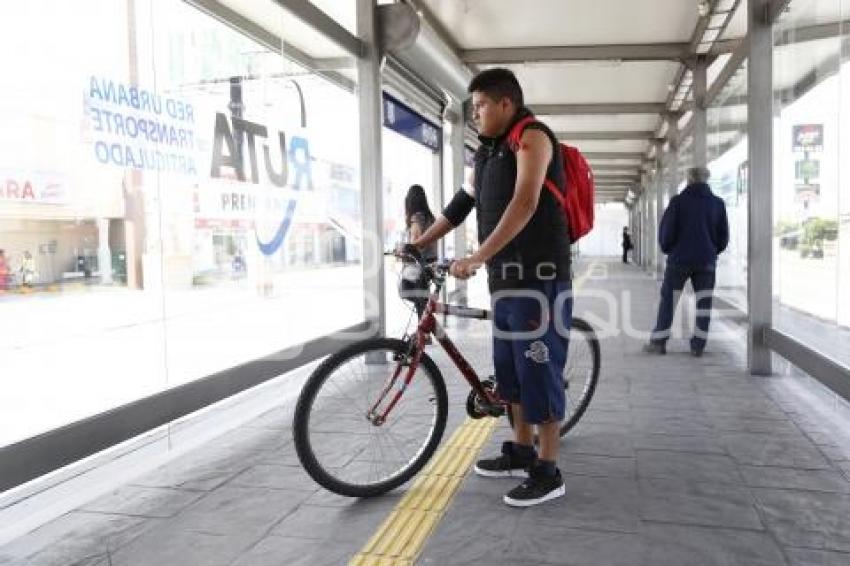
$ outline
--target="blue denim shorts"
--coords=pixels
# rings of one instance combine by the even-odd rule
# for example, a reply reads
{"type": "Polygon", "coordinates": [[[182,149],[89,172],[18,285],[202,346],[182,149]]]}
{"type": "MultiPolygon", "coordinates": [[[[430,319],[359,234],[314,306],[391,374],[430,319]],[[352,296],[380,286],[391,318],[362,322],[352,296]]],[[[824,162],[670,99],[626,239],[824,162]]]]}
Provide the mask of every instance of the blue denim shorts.
{"type": "Polygon", "coordinates": [[[496,379],[500,396],[507,401],[521,404],[524,418],[531,425],[563,420],[565,411],[565,396],[563,374],[567,359],[568,333],[571,323],[573,299],[571,282],[567,281],[541,281],[528,283],[522,290],[496,292],[493,297],[493,356],[496,379]],[[514,336],[499,336],[509,332],[514,336]]]}

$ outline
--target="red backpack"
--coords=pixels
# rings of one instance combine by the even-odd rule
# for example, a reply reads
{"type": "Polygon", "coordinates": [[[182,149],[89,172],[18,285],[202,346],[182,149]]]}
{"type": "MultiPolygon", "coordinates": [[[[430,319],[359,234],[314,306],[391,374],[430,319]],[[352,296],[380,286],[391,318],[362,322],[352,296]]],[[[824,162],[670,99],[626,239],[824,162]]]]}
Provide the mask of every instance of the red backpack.
{"type": "MultiPolygon", "coordinates": [[[[593,228],[594,214],[594,183],[592,171],[585,158],[577,148],[561,143],[560,148],[565,171],[566,186],[563,191],[550,179],[545,179],[544,184],[561,206],[566,219],[571,243],[575,242],[588,233],[593,228]]],[[[519,150],[521,143],[520,139],[526,126],[536,121],[533,116],[528,116],[517,123],[508,134],[508,144],[515,151],[519,150]]]]}

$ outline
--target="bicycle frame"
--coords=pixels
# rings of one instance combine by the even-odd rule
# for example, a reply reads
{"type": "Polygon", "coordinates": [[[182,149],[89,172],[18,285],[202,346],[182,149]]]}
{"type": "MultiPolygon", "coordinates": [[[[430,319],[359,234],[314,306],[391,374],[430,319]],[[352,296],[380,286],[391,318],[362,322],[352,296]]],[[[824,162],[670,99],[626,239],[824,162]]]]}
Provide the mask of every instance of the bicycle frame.
{"type": "Polygon", "coordinates": [[[410,383],[419,365],[427,336],[434,335],[442,347],[475,393],[492,404],[507,405],[491,391],[484,387],[478,375],[447,335],[436,319],[436,314],[444,314],[487,321],[490,317],[490,311],[441,303],[438,298],[443,285],[438,281],[433,292],[429,294],[428,301],[413,338],[415,345],[407,373],[402,383],[396,386],[397,381],[404,366],[400,361],[395,371],[386,384],[377,400],[370,410],[368,417],[374,424],[379,425],[386,421],[387,416],[397,403],[410,383]],[[395,394],[381,414],[377,414],[378,408],[395,385],[397,388],[395,394]]]}

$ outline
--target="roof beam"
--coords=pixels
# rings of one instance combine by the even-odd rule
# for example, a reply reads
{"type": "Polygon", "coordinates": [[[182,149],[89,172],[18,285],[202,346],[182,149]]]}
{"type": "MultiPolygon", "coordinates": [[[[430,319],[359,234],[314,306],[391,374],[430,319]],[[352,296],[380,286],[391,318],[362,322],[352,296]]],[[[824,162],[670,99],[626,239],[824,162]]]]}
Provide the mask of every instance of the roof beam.
{"type": "Polygon", "coordinates": [[[595,174],[598,172],[602,172],[629,171],[636,172],[640,169],[638,165],[628,164],[619,164],[597,163],[590,163],[591,167],[595,174]]]}
{"type": "Polygon", "coordinates": [[[362,57],[365,50],[362,41],[313,4],[307,0],[273,0],[280,6],[309,26],[332,41],[338,46],[354,57],[362,57]]]}
{"type": "Polygon", "coordinates": [[[595,182],[600,183],[629,183],[636,182],[640,178],[636,175],[620,176],[605,176],[595,172],[594,177],[595,182]]]}
{"type": "Polygon", "coordinates": [[[562,131],[560,132],[555,132],[555,136],[559,139],[570,140],[646,140],[652,137],[654,133],[649,131],[562,131]]]}
{"type": "Polygon", "coordinates": [[[706,94],[706,98],[705,102],[707,106],[710,106],[749,54],[749,43],[746,38],[733,53],[711,85],[706,94]]]}
{"type": "Polygon", "coordinates": [[[719,55],[734,52],[746,38],[727,38],[729,39],[716,40],[713,45],[710,51],[709,50],[710,55],[719,55]]]}
{"type": "Polygon", "coordinates": [[[619,159],[626,160],[632,160],[641,161],[644,155],[642,152],[584,152],[583,155],[588,160],[615,160],[619,159]]]}
{"type": "Polygon", "coordinates": [[[850,20],[844,20],[840,21],[806,26],[797,27],[793,29],[782,31],[775,39],[774,46],[779,47],[812,41],[816,40],[843,36],[844,31],[850,24],[850,20]]]}
{"type": "Polygon", "coordinates": [[[765,7],[766,13],[765,15],[766,19],[765,23],[772,24],[776,23],[781,14],[788,8],[791,0],[771,0],[765,7]]]}
{"type": "Polygon", "coordinates": [[[612,103],[590,104],[535,104],[530,106],[531,110],[536,114],[541,115],[571,115],[616,114],[661,114],[665,112],[666,108],[664,103],[656,103],[612,103]]]}
{"type": "Polygon", "coordinates": [[[563,61],[587,61],[606,60],[629,61],[683,61],[690,56],[689,43],[659,43],[655,44],[616,44],[594,45],[519,47],[470,49],[460,51],[459,56],[464,63],[483,64],[498,64],[563,61]]]}
{"type": "Polygon", "coordinates": [[[208,15],[241,33],[274,52],[279,52],[282,48],[288,58],[310,70],[315,70],[317,74],[340,86],[350,92],[354,92],[356,85],[354,81],[326,66],[292,45],[288,44],[281,38],[241,14],[226,6],[217,0],[185,0],[191,5],[208,15]]]}

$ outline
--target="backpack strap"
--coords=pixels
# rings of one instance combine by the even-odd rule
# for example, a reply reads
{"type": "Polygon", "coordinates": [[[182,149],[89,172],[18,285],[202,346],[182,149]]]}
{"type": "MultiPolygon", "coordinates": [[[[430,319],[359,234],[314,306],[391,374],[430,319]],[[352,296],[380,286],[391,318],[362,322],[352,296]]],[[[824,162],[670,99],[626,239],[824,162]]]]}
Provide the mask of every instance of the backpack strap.
{"type": "MultiPolygon", "coordinates": [[[[516,123],[511,129],[507,137],[507,143],[511,150],[517,153],[522,147],[521,138],[525,128],[536,121],[535,116],[527,116],[516,123]]],[[[551,179],[545,177],[544,185],[551,193],[561,207],[565,207],[566,203],[565,197],[563,193],[551,179]]],[[[553,147],[553,151],[559,151],[560,147],[553,147]]]]}

